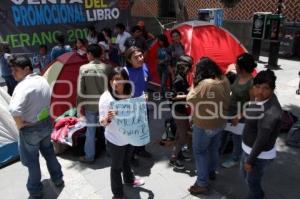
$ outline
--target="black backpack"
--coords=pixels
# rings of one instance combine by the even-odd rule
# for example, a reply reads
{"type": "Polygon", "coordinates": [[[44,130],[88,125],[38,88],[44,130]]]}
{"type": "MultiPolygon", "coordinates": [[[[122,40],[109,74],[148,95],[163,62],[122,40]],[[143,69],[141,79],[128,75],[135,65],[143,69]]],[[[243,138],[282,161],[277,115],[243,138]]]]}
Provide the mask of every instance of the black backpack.
{"type": "Polygon", "coordinates": [[[287,145],[294,147],[296,147],[300,148],[300,120],[298,120],[290,129],[288,133],[287,140],[287,145]]]}
{"type": "Polygon", "coordinates": [[[288,132],[296,121],[297,121],[297,117],[290,112],[288,111],[284,111],[282,112],[282,116],[281,123],[282,121],[281,128],[281,132],[288,132]]]}

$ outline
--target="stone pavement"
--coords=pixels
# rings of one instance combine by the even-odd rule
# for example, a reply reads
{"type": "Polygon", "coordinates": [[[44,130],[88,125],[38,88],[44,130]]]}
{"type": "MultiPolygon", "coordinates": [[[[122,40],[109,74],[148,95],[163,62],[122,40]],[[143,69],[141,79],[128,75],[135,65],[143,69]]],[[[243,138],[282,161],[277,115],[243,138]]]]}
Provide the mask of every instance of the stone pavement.
{"type": "MultiPolygon", "coordinates": [[[[171,151],[171,147],[158,145],[158,141],[163,131],[164,120],[155,119],[151,119],[150,123],[151,133],[151,143],[146,147],[154,156],[150,159],[140,158],[138,167],[133,167],[136,174],[144,179],[146,183],[142,188],[133,188],[125,186],[125,192],[128,199],[150,199],[154,198],[163,199],[241,199],[245,198],[247,192],[247,188],[239,173],[239,167],[229,169],[218,168],[217,180],[210,184],[211,189],[208,195],[191,196],[187,190],[189,186],[193,184],[195,180],[195,169],[193,161],[189,163],[185,164],[186,168],[184,172],[175,171],[168,166],[168,160],[171,151]]],[[[93,165],[87,165],[77,162],[78,157],[74,157],[71,152],[67,152],[58,158],[63,168],[65,182],[66,186],[62,189],[57,189],[50,181],[44,160],[41,157],[41,164],[44,188],[45,199],[108,199],[112,197],[110,186],[109,169],[110,159],[106,154],[102,154],[93,165]]],[[[263,180],[263,185],[265,188],[267,199],[298,199],[300,195],[300,149],[292,148],[285,145],[285,140],[286,134],[281,134],[277,143],[278,157],[270,166],[267,171],[263,180]]],[[[276,93],[283,107],[300,116],[300,96],[295,94],[299,81],[298,72],[300,69],[300,62],[279,59],[282,70],[276,70],[275,72],[278,78],[276,93]]],[[[26,168],[22,166],[19,161],[0,170],[0,199],[25,199],[29,197],[25,187],[27,174],[26,168]]],[[[258,70],[264,69],[261,63],[259,64],[258,70]]],[[[261,57],[261,61],[267,61],[266,57],[261,57]]],[[[167,117],[169,113],[165,112],[163,118],[167,117]]]]}

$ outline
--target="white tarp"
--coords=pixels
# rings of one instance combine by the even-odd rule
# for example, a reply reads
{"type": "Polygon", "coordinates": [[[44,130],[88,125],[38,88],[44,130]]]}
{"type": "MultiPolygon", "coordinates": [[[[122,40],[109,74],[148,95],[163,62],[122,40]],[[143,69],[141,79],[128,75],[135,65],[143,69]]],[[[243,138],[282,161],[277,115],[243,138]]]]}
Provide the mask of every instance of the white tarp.
{"type": "Polygon", "coordinates": [[[10,97],[1,87],[0,90],[0,146],[2,146],[13,142],[17,142],[18,138],[18,132],[15,122],[8,109],[9,101],[10,101],[10,97]]]}

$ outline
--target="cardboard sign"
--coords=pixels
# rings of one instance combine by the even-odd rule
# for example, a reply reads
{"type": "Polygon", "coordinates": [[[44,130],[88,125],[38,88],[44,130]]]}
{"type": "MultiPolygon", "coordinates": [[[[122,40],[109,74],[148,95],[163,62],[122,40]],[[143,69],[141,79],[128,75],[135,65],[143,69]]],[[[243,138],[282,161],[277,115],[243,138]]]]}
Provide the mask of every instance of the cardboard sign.
{"type": "Polygon", "coordinates": [[[116,112],[116,116],[113,118],[112,122],[118,129],[127,140],[128,138],[128,143],[134,146],[142,146],[148,144],[150,141],[149,128],[147,114],[147,108],[145,99],[142,95],[142,97],[132,98],[124,100],[115,101],[111,103],[111,108],[116,112]]]}

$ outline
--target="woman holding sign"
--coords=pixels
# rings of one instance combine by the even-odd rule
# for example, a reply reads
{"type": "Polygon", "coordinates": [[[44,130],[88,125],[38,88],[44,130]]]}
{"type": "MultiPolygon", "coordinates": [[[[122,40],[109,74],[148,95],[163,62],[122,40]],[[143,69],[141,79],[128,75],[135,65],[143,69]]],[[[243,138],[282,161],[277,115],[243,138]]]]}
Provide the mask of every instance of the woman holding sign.
{"type": "Polygon", "coordinates": [[[111,180],[111,187],[114,199],[119,199],[124,198],[124,194],[121,173],[123,174],[123,180],[125,184],[131,185],[134,187],[138,187],[144,184],[143,180],[135,177],[131,169],[130,160],[132,156],[133,148],[124,137],[115,123],[111,122],[117,113],[111,108],[111,104],[119,100],[126,99],[131,97],[131,84],[128,82],[129,78],[127,73],[124,69],[120,67],[116,67],[109,73],[107,82],[108,90],[104,92],[100,98],[99,103],[99,120],[101,125],[106,127],[105,130],[105,137],[107,141],[111,156],[112,159],[110,176],[111,180]]]}
{"type": "MultiPolygon", "coordinates": [[[[134,85],[133,96],[134,97],[139,97],[145,94],[145,93],[147,89],[148,82],[151,78],[150,73],[147,66],[144,61],[144,58],[143,51],[139,48],[135,46],[131,46],[131,47],[127,49],[125,53],[126,63],[125,69],[128,73],[129,79],[132,83],[134,85]]],[[[147,158],[151,158],[153,156],[146,150],[145,146],[138,146],[140,147],[135,147],[134,153],[139,156],[147,158]]],[[[133,162],[135,162],[135,156],[133,156],[133,162]]]]}

